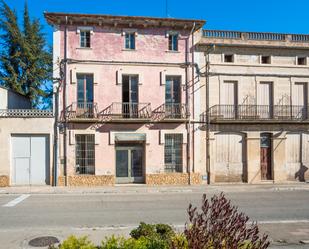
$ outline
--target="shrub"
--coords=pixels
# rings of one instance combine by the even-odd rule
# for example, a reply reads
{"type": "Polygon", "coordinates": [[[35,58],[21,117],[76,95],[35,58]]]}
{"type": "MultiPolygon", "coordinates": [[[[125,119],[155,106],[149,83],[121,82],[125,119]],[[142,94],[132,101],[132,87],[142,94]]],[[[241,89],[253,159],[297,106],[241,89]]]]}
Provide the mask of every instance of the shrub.
{"type": "Polygon", "coordinates": [[[111,236],[113,237],[107,238],[104,242],[103,240],[100,248],[103,249],[167,249],[169,248],[168,244],[164,241],[154,237],[150,238],[143,237],[143,236],[137,239],[132,238],[126,239],[122,237],[117,237],[111,236]]]}
{"type": "MultiPolygon", "coordinates": [[[[60,246],[59,244],[59,249],[97,249],[97,248],[93,243],[89,241],[87,236],[82,237],[78,238],[74,236],[70,236],[65,241],[64,240],[60,246]]],[[[56,248],[54,247],[49,247],[52,248],[56,248]]]]}
{"type": "Polygon", "coordinates": [[[139,226],[135,229],[133,229],[130,233],[131,237],[135,239],[139,239],[141,237],[145,237],[150,239],[156,238],[164,240],[171,240],[171,237],[175,235],[175,233],[172,227],[166,224],[147,224],[143,222],[141,222],[139,226]]]}
{"type": "Polygon", "coordinates": [[[172,237],[171,244],[171,249],[189,249],[188,244],[188,242],[184,234],[176,234],[172,237]]]}
{"type": "Polygon", "coordinates": [[[259,238],[259,231],[258,226],[254,222],[247,226],[248,219],[250,218],[243,213],[238,211],[238,208],[232,205],[230,201],[226,199],[225,195],[222,193],[218,196],[213,196],[209,202],[204,193],[203,197],[202,204],[200,213],[195,206],[194,208],[191,203],[188,208],[189,222],[186,224],[184,233],[187,239],[189,248],[200,249],[210,248],[219,249],[228,249],[232,248],[245,249],[265,249],[270,245],[266,234],[259,238]]]}

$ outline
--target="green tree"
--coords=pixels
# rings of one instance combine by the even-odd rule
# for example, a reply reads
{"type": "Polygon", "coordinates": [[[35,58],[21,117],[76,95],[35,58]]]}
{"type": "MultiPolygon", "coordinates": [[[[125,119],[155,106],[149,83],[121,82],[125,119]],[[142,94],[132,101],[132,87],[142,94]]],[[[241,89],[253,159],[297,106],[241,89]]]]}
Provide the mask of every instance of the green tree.
{"type": "Polygon", "coordinates": [[[0,83],[30,98],[32,102],[33,107],[39,107],[44,108],[51,105],[52,87],[51,88],[52,72],[52,56],[51,49],[48,48],[44,33],[42,31],[42,26],[37,18],[32,20],[30,19],[27,3],[25,4],[23,18],[23,28],[19,27],[16,11],[11,9],[3,0],[1,0],[0,15],[0,28],[2,32],[1,39],[3,46],[0,56],[0,66],[1,70],[0,77],[0,83]]]}

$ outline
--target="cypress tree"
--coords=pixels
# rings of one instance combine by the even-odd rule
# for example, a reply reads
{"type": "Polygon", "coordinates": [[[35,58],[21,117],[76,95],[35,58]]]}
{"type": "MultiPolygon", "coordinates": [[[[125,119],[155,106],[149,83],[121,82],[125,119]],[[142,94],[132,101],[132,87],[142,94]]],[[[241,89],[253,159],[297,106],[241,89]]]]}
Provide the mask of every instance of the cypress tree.
{"type": "Polygon", "coordinates": [[[51,104],[52,89],[51,85],[52,75],[52,54],[50,50],[47,46],[45,36],[42,31],[42,26],[37,18],[32,20],[30,19],[27,3],[25,4],[23,18],[23,27],[19,28],[16,12],[10,9],[8,5],[2,0],[2,6],[0,10],[0,27],[3,32],[1,39],[6,45],[3,50],[0,56],[1,77],[0,79],[3,84],[20,93],[23,94],[31,99],[33,107],[39,107],[43,108],[51,104]]]}

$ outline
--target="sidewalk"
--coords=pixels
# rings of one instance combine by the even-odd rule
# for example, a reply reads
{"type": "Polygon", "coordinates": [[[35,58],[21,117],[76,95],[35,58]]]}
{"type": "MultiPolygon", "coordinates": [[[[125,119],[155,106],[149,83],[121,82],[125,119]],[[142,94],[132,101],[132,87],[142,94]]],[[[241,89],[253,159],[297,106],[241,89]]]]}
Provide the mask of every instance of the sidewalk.
{"type": "Polygon", "coordinates": [[[197,193],[211,193],[224,192],[228,193],[233,192],[254,192],[277,191],[293,191],[302,190],[309,191],[309,183],[294,183],[282,184],[258,184],[254,185],[248,184],[223,184],[191,186],[149,186],[141,184],[120,185],[99,187],[63,187],[41,186],[18,186],[0,188],[0,195],[7,194],[135,194],[139,193],[143,194],[150,193],[190,193],[188,192],[197,193]]]}

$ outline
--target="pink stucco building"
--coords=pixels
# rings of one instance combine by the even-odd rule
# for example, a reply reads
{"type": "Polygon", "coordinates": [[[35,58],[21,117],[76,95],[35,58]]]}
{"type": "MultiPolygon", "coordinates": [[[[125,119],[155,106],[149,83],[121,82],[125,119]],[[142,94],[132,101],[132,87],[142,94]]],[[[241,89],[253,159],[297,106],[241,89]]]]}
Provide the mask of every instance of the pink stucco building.
{"type": "Polygon", "coordinates": [[[190,115],[194,114],[194,97],[193,93],[195,76],[193,49],[195,42],[194,37],[199,35],[205,21],[162,18],[132,17],[100,15],[89,15],[58,13],[45,13],[45,18],[54,28],[54,78],[60,78],[58,100],[60,125],[59,144],[58,184],[77,185],[110,185],[118,183],[174,184],[201,183],[201,176],[193,166],[194,154],[194,139],[191,132],[190,115]]]}

